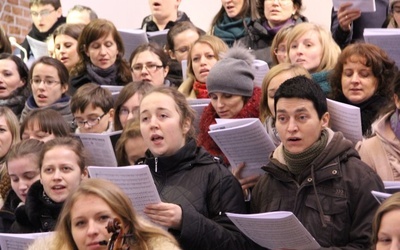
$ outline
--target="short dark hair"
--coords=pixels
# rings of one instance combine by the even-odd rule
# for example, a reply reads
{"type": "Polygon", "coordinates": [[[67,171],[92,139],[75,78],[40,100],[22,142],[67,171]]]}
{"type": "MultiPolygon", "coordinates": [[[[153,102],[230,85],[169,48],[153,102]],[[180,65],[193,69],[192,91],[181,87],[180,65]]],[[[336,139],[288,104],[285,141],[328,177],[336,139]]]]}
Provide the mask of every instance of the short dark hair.
{"type": "Polygon", "coordinates": [[[276,92],[274,98],[274,109],[276,114],[277,103],[280,98],[298,98],[312,101],[314,107],[317,113],[320,120],[324,114],[328,111],[327,107],[327,103],[325,95],[321,87],[312,80],[303,75],[301,75],[289,79],[282,83],[276,92]]]}
{"type": "Polygon", "coordinates": [[[61,6],[61,1],[59,0],[30,0],[29,4],[29,8],[30,8],[34,5],[48,5],[48,4],[53,6],[56,10],[60,8],[61,6]]]}
{"type": "Polygon", "coordinates": [[[81,5],[74,5],[68,12],[68,14],[73,11],[82,12],[86,11],[87,12],[89,13],[89,17],[90,21],[98,19],[98,15],[97,14],[94,10],[87,6],[81,5]]]}
{"type": "Polygon", "coordinates": [[[99,85],[95,83],[87,83],[80,87],[75,93],[72,97],[70,105],[73,116],[77,111],[83,113],[88,106],[92,106],[93,108],[97,108],[97,107],[101,108],[104,113],[107,113],[113,108],[114,102],[111,92],[107,89],[103,88],[99,85]]]}

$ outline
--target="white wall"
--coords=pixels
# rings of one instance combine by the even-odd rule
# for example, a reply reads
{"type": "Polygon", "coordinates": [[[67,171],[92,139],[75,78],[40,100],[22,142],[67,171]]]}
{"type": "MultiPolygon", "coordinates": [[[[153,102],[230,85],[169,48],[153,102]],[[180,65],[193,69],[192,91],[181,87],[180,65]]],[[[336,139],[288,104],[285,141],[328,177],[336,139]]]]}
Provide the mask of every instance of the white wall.
{"type": "MultiPolygon", "coordinates": [[[[79,4],[88,6],[95,10],[100,17],[111,20],[119,28],[136,28],[140,27],[142,19],[151,12],[150,11],[148,4],[148,1],[143,0],[91,0],[62,0],[63,11],[66,16],[68,9],[72,8],[75,4],[79,4]]],[[[180,7],[180,10],[185,11],[194,23],[205,31],[208,31],[210,23],[213,17],[219,9],[221,5],[221,1],[215,0],[182,0],[180,7]]],[[[330,24],[330,13],[332,5],[332,0],[303,0],[304,11],[303,13],[311,22],[315,22],[323,25],[329,28],[330,24]]]]}

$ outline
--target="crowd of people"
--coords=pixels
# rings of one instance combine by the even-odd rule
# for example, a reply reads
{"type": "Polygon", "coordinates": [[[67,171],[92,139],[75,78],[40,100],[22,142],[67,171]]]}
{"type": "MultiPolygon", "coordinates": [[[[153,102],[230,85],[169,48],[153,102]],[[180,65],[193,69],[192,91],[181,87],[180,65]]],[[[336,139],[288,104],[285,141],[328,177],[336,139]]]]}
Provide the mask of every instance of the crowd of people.
{"type": "Polygon", "coordinates": [[[27,39],[22,42],[22,51],[12,47],[4,30],[0,31],[0,233],[22,233],[55,232],[35,240],[29,249],[105,249],[116,242],[123,249],[265,249],[241,231],[228,217],[226,213],[248,214],[281,211],[291,211],[323,249],[400,249],[400,195],[396,193],[379,205],[370,191],[385,192],[385,181],[400,181],[400,74],[393,58],[380,47],[362,41],[362,29],[372,27],[397,28],[400,21],[400,0],[376,0],[376,13],[364,13],[350,3],[342,3],[337,10],[332,10],[331,31],[310,21],[302,13],[304,6],[301,0],[255,0],[237,1],[223,0],[207,31],[200,30],[179,7],[180,0],[149,1],[151,14],[145,17],[140,28],[148,32],[168,30],[164,45],[152,42],[140,45],[129,55],[125,55],[124,41],[113,22],[99,17],[91,7],[76,5],[64,17],[60,0],[30,0],[29,6],[32,20],[31,38],[48,43],[49,55],[35,59],[27,39]],[[119,167],[142,164],[148,166],[161,200],[158,204],[147,204],[140,216],[127,195],[115,183],[89,177],[86,150],[75,134],[108,132],[121,131],[114,149],[119,167]],[[209,134],[210,126],[222,119],[241,119],[258,118],[276,149],[268,156],[269,161],[259,166],[263,175],[241,176],[247,162],[232,167],[226,155],[209,134]],[[363,139],[356,143],[346,139],[342,132],[332,130],[327,98],[360,108],[363,139]],[[261,84],[255,84],[254,60],[262,60],[270,66],[261,84]],[[200,115],[193,110],[190,103],[205,98],[206,106],[200,115]],[[116,232],[123,232],[115,242],[110,223],[116,232]],[[28,57],[31,63],[24,63],[23,57],[28,57]],[[186,60],[187,70],[181,70],[186,60]]]}

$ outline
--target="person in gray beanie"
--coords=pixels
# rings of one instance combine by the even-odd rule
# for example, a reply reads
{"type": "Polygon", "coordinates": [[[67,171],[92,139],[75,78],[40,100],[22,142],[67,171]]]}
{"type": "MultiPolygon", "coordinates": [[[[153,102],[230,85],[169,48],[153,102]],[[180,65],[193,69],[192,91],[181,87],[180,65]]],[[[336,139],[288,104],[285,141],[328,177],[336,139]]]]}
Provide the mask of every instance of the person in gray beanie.
{"type": "MultiPolygon", "coordinates": [[[[203,146],[209,153],[222,159],[225,164],[229,164],[227,159],[208,133],[209,126],[216,123],[216,118],[234,119],[243,118],[258,118],[261,95],[261,89],[254,86],[254,77],[252,67],[254,57],[248,49],[236,45],[231,48],[223,55],[221,60],[216,63],[211,69],[208,75],[206,82],[208,92],[211,102],[204,110],[200,120],[200,131],[198,137],[198,142],[199,146],[203,146]]],[[[241,181],[240,176],[236,176],[241,182],[242,188],[246,185],[254,186],[258,176],[251,177],[245,181],[241,181]]]]}

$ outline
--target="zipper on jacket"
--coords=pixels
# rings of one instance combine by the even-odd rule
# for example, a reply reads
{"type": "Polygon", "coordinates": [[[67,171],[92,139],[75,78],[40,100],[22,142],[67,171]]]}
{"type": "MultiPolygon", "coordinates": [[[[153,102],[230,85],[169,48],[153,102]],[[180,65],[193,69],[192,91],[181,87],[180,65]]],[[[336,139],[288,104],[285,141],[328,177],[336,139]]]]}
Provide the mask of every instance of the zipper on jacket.
{"type": "Polygon", "coordinates": [[[159,158],[155,157],[155,172],[159,171],[158,170],[158,159],[159,158]]]}

